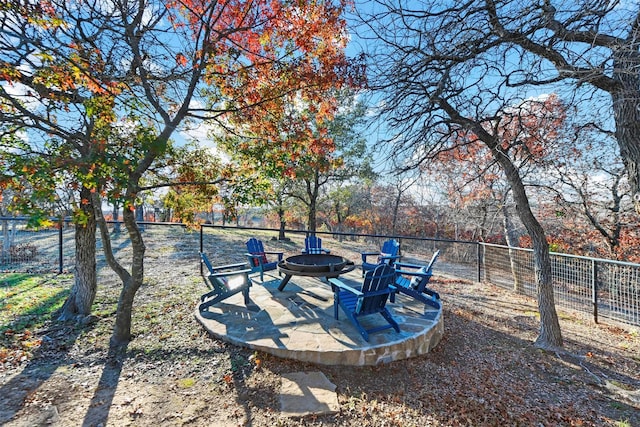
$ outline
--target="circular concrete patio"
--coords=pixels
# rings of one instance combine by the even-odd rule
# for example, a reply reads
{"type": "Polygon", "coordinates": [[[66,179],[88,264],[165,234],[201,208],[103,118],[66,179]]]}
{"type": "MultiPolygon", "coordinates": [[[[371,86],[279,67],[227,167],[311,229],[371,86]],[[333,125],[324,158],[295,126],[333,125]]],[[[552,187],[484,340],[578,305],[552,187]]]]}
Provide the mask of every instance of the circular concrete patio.
{"type": "MultiPolygon", "coordinates": [[[[316,278],[294,276],[284,290],[279,292],[280,278],[276,275],[261,283],[255,280],[250,291],[251,303],[245,306],[242,294],[237,294],[202,312],[196,311],[195,317],[211,335],[228,342],[285,358],[327,365],[376,365],[426,354],[439,343],[444,331],[442,310],[433,308],[404,295],[397,295],[395,302],[386,304],[400,327],[400,333],[390,329],[370,335],[369,342],[365,341],[340,309],[339,320],[334,319],[333,296],[329,283],[316,278]]],[[[361,283],[360,270],[356,270],[340,277],[346,284],[355,285],[361,283]]],[[[359,319],[365,327],[386,323],[382,316],[372,315],[359,319]]]]}

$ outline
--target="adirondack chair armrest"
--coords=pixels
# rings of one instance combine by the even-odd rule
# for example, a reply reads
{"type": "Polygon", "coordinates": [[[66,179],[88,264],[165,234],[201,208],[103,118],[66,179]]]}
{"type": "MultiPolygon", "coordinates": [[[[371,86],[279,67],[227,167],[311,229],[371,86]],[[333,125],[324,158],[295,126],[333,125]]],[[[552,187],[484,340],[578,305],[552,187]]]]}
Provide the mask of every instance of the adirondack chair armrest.
{"type": "MultiPolygon", "coordinates": [[[[373,296],[389,294],[389,295],[394,294],[397,292],[397,287],[394,285],[388,285],[388,288],[372,291],[367,292],[367,296],[373,296]]],[[[361,295],[365,295],[363,294],[360,292],[361,295]]]]}
{"type": "Polygon", "coordinates": [[[328,279],[331,284],[335,292],[335,290],[334,286],[339,289],[342,290],[350,292],[359,297],[363,296],[364,295],[361,291],[346,284],[340,280],[336,278],[330,278],[328,279]]]}
{"type": "Polygon", "coordinates": [[[265,253],[246,253],[245,255],[250,258],[253,259],[257,259],[261,261],[267,253],[268,252],[263,252],[265,253]]]}
{"type": "MultiPolygon", "coordinates": [[[[213,271],[211,273],[212,275],[216,275],[221,274],[218,272],[225,270],[237,270],[232,272],[232,273],[245,271],[245,270],[238,270],[239,268],[243,267],[247,268],[247,263],[236,263],[234,264],[230,264],[221,266],[217,266],[213,267],[213,271]]],[[[251,271],[250,269],[246,269],[246,272],[247,271],[251,271]]],[[[227,272],[223,274],[229,274],[229,272],[227,272]]]]}
{"type": "Polygon", "coordinates": [[[398,268],[410,268],[419,269],[423,267],[424,267],[424,265],[420,265],[403,262],[397,262],[393,265],[397,268],[395,269],[398,270],[398,268]]]}
{"type": "Polygon", "coordinates": [[[398,260],[402,257],[399,255],[381,255],[380,257],[379,255],[379,260],[398,260]]]}
{"type": "MultiPolygon", "coordinates": [[[[240,275],[245,275],[251,273],[250,269],[237,270],[233,271],[217,271],[220,269],[216,268],[216,272],[214,273],[209,274],[210,277],[228,277],[240,275]]],[[[242,266],[247,266],[243,264],[242,266]]]]}
{"type": "Polygon", "coordinates": [[[263,253],[273,255],[277,255],[279,260],[281,260],[284,254],[283,252],[275,251],[266,251],[263,253]]]}
{"type": "Polygon", "coordinates": [[[380,252],[362,252],[361,254],[362,262],[366,262],[368,256],[379,256],[380,254],[380,252]]]}
{"type": "Polygon", "coordinates": [[[413,271],[398,269],[396,269],[396,274],[399,275],[407,275],[417,277],[431,277],[432,275],[431,271],[422,272],[420,271],[413,271]]]}

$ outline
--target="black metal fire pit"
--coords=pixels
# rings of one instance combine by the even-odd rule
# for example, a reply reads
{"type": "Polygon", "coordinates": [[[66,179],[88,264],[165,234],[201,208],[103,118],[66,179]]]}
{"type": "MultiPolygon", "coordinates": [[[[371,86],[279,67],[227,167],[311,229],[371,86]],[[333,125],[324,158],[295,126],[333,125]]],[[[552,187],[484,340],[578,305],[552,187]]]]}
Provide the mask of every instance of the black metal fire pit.
{"type": "Polygon", "coordinates": [[[281,292],[292,276],[296,275],[300,276],[321,277],[337,277],[341,274],[349,272],[355,268],[355,264],[351,261],[340,256],[327,254],[303,254],[289,257],[282,261],[278,265],[278,270],[285,275],[278,288],[281,292]]]}
{"type": "Polygon", "coordinates": [[[320,254],[304,254],[302,255],[297,255],[286,258],[283,262],[283,266],[288,269],[291,270],[303,272],[332,272],[341,271],[350,261],[338,255],[320,254]]]}

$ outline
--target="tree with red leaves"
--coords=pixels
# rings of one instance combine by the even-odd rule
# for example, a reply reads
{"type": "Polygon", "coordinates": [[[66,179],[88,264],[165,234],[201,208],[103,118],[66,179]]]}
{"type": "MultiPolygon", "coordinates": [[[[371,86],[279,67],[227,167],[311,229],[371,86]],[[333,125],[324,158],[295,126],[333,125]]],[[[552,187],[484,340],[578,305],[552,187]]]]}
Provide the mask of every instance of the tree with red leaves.
{"type": "MultiPolygon", "coordinates": [[[[348,68],[344,51],[344,23],[341,17],[344,4],[327,1],[312,1],[242,0],[117,0],[101,2],[51,0],[38,3],[3,3],[0,66],[0,99],[4,126],[26,130],[22,155],[7,157],[35,164],[38,157],[48,160],[40,166],[48,177],[73,176],[71,185],[88,190],[80,199],[77,211],[79,218],[95,218],[100,228],[107,262],[123,282],[111,343],[117,347],[131,340],[131,313],[136,292],[143,283],[145,245],[135,217],[135,206],[143,186],[140,182],[157,161],[166,155],[172,134],[185,123],[202,120],[215,121],[223,127],[229,123],[230,115],[246,111],[246,115],[265,114],[282,97],[298,92],[310,101],[319,82],[343,82],[348,68]],[[132,257],[128,269],[114,257],[102,209],[102,197],[120,201],[124,209],[123,218],[132,246],[132,257]]],[[[36,182],[43,188],[54,189],[60,180],[36,182]]],[[[17,171],[3,182],[18,183],[21,178],[21,171],[17,171]]]]}

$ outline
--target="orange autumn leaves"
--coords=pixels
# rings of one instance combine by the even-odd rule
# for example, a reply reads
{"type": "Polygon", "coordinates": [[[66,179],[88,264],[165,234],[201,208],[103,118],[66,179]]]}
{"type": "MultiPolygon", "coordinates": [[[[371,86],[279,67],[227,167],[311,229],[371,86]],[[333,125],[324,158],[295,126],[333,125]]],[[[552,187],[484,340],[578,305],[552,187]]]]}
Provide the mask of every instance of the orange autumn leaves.
{"type": "MultiPolygon", "coordinates": [[[[518,106],[507,108],[497,114],[493,121],[484,123],[483,128],[497,138],[498,149],[521,165],[542,161],[553,152],[553,148],[561,137],[560,132],[566,119],[565,104],[554,94],[544,98],[524,101],[518,106]]],[[[496,168],[491,167],[493,156],[488,148],[475,134],[460,129],[449,138],[450,149],[442,151],[438,156],[446,170],[456,169],[467,190],[463,196],[465,201],[476,200],[491,197],[502,177],[502,173],[496,168]],[[478,179],[481,175],[483,180],[478,179]]],[[[451,192],[459,192],[459,189],[451,189],[451,192]]]]}
{"type": "Polygon", "coordinates": [[[217,88],[231,111],[224,117],[231,128],[236,129],[242,136],[241,140],[227,141],[228,148],[245,157],[256,159],[262,169],[268,169],[274,173],[294,176],[300,164],[319,169],[328,168],[328,157],[335,149],[335,143],[328,134],[326,126],[337,110],[337,101],[332,91],[358,84],[358,74],[350,71],[350,64],[344,52],[346,40],[345,22],[341,17],[344,3],[298,1],[294,6],[277,1],[252,2],[253,11],[249,12],[248,3],[235,1],[236,14],[227,13],[219,20],[229,28],[242,24],[252,29],[248,31],[232,31],[225,42],[219,41],[214,45],[219,57],[225,55],[232,59],[219,62],[214,60],[208,66],[205,76],[206,81],[217,88]]]}

